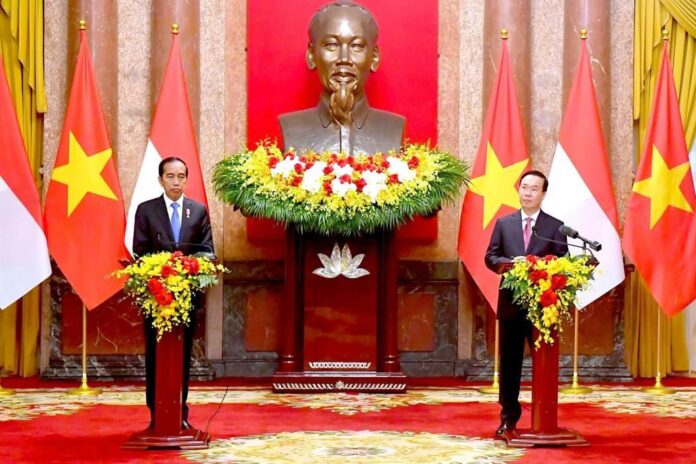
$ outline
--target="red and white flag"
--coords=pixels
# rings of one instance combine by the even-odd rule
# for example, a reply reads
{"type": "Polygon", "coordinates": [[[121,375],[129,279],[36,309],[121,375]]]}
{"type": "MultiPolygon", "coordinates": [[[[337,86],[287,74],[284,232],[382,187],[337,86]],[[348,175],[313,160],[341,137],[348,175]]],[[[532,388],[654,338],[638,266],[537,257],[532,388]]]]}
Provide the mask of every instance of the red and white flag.
{"type": "Polygon", "coordinates": [[[47,243],[44,233],[39,196],[29,164],[17,117],[13,106],[8,84],[0,56],[0,217],[3,223],[0,227],[0,289],[0,310],[4,309],[16,301],[49,276],[51,272],[47,243]]]}
{"type": "MultiPolygon", "coordinates": [[[[577,307],[582,308],[593,302],[623,281],[625,277],[618,225],[617,209],[611,181],[610,168],[604,141],[585,39],[582,42],[581,55],[561,126],[559,140],[549,174],[549,186],[543,205],[544,211],[556,217],[572,228],[581,231],[583,235],[601,243],[602,249],[594,254],[600,262],[592,286],[578,295],[577,307]]],[[[570,247],[571,254],[581,254],[581,249],[570,247]]]]}
{"type": "Polygon", "coordinates": [[[184,160],[188,168],[188,178],[185,195],[207,206],[207,201],[191,114],[183,67],[178,44],[178,33],[173,33],[172,45],[153,119],[147,146],[130,204],[125,239],[126,247],[132,252],[135,213],[139,204],[163,194],[163,190],[158,181],[158,167],[160,162],[167,157],[174,156],[184,160]]]}

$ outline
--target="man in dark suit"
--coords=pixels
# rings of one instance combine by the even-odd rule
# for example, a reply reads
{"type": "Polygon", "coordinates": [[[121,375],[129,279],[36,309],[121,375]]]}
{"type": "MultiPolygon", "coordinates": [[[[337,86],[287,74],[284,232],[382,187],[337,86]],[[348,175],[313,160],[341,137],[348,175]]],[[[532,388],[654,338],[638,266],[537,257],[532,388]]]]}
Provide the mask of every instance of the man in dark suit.
{"type": "MultiPolygon", "coordinates": [[[[495,225],[485,257],[486,266],[495,272],[500,272],[501,265],[513,262],[514,257],[530,255],[541,256],[549,255],[564,256],[568,251],[566,239],[559,231],[562,222],[540,210],[540,206],[548,187],[548,181],[542,172],[536,171],[529,171],[522,175],[518,192],[521,206],[520,210],[498,219],[495,225]],[[552,243],[544,238],[562,243],[552,243]]],[[[507,431],[513,431],[521,415],[519,396],[525,339],[533,350],[532,335],[532,323],[527,319],[525,310],[513,303],[512,291],[500,289],[497,311],[497,317],[500,322],[500,371],[499,402],[501,406],[501,423],[496,433],[501,436],[507,431]]]]}
{"type": "MultiPolygon", "coordinates": [[[[140,204],[137,209],[134,224],[133,252],[137,256],[163,251],[181,251],[185,254],[200,252],[214,253],[210,223],[206,207],[202,204],[183,196],[189,170],[183,160],[170,156],[159,163],[159,181],[164,191],[163,195],[140,204]]],[[[187,400],[191,353],[196,323],[196,310],[201,304],[201,295],[194,295],[192,302],[194,309],[191,313],[189,325],[185,328],[183,366],[182,407],[182,426],[189,429],[187,400]]],[[[146,401],[151,413],[151,428],[154,423],[155,385],[156,331],[146,318],[144,322],[146,345],[146,401]]]]}

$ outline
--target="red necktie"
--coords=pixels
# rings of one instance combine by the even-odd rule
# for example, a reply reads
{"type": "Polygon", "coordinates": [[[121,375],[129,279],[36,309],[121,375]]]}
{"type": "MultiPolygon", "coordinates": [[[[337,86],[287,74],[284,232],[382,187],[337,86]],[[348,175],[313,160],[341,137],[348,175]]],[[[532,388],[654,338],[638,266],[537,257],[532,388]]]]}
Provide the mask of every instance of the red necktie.
{"type": "Polygon", "coordinates": [[[531,238],[532,232],[531,226],[532,218],[533,217],[528,217],[526,218],[525,219],[525,225],[523,231],[523,236],[525,252],[527,249],[531,238]]]}

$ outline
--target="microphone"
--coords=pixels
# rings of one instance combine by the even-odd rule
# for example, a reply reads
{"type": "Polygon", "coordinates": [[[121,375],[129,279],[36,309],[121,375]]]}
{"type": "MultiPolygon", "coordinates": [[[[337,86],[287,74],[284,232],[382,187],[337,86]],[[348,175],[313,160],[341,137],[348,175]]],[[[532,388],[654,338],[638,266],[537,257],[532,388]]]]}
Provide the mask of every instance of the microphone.
{"type": "Polygon", "coordinates": [[[532,231],[534,236],[544,241],[563,245],[574,246],[580,248],[584,248],[574,244],[569,244],[565,242],[556,240],[541,236],[537,233],[537,230],[536,225],[532,227],[532,231]]]}
{"type": "Polygon", "coordinates": [[[580,240],[590,248],[595,251],[601,251],[602,246],[599,242],[588,239],[580,235],[578,231],[570,227],[562,224],[559,228],[559,232],[563,235],[570,238],[576,238],[580,240]]]}

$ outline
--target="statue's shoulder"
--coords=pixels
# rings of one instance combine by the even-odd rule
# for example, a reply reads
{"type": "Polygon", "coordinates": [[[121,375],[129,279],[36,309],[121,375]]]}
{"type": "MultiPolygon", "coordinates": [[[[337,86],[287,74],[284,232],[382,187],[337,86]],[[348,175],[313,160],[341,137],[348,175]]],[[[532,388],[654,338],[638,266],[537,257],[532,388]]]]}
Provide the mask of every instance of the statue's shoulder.
{"type": "Polygon", "coordinates": [[[374,108],[370,108],[370,113],[369,118],[378,121],[382,122],[386,124],[397,126],[402,126],[406,123],[406,118],[399,114],[374,108]]]}
{"type": "Polygon", "coordinates": [[[296,127],[304,127],[309,124],[315,124],[319,121],[319,117],[317,108],[308,108],[310,109],[301,110],[282,114],[278,116],[278,119],[282,128],[287,128],[288,129],[296,127]]]}

